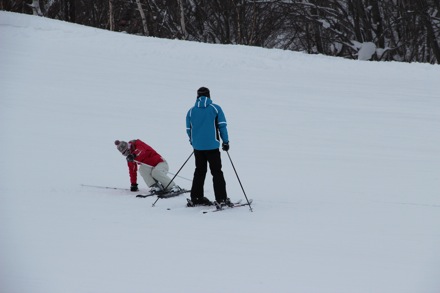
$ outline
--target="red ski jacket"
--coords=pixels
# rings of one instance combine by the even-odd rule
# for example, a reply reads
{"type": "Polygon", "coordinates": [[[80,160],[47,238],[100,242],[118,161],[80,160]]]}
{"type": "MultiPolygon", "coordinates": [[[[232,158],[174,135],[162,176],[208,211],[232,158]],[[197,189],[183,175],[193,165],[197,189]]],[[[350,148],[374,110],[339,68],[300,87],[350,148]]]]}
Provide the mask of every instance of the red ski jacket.
{"type": "Polygon", "coordinates": [[[158,164],[164,161],[160,154],[159,154],[150,146],[142,141],[138,139],[136,140],[130,140],[129,145],[130,153],[135,155],[135,162],[128,162],[128,164],[130,179],[131,184],[137,184],[137,176],[138,164],[142,163],[154,167],[158,164]]]}

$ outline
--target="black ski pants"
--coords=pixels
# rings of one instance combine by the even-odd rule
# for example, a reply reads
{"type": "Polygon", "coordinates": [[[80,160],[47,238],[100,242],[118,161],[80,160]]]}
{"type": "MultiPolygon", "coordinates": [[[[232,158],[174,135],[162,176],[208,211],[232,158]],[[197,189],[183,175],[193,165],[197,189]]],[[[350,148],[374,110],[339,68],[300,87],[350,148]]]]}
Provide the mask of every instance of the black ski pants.
{"type": "Polygon", "coordinates": [[[226,184],[222,170],[221,156],[219,149],[215,149],[211,150],[194,150],[195,160],[196,169],[195,169],[193,181],[191,191],[191,199],[194,200],[200,199],[204,197],[204,184],[206,176],[208,162],[209,164],[210,170],[213,177],[213,184],[215,196],[215,200],[218,202],[224,201],[227,197],[226,188],[226,184]]]}

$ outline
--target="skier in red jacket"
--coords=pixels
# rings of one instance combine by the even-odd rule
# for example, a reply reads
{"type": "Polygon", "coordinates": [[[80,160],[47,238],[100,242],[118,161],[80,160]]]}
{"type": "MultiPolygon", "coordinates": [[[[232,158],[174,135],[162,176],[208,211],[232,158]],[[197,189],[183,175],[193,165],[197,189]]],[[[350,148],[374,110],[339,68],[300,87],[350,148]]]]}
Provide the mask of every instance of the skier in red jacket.
{"type": "Polygon", "coordinates": [[[128,142],[116,140],[115,144],[120,152],[126,157],[128,165],[131,185],[130,191],[138,191],[137,176],[137,170],[140,174],[149,188],[150,187],[150,192],[161,192],[165,188],[166,188],[165,192],[177,192],[181,190],[181,188],[171,181],[167,174],[169,169],[168,162],[150,146],[139,139],[135,139],[128,142]]]}

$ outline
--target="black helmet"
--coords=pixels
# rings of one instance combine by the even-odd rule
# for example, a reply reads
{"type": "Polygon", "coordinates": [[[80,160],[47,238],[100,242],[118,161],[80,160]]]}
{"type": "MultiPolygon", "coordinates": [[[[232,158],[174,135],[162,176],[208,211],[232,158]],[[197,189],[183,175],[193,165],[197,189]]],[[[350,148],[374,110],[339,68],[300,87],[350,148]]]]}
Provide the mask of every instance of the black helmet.
{"type": "Polygon", "coordinates": [[[210,97],[210,92],[208,88],[204,87],[200,87],[197,91],[197,97],[204,96],[208,97],[209,99],[210,97]]]}

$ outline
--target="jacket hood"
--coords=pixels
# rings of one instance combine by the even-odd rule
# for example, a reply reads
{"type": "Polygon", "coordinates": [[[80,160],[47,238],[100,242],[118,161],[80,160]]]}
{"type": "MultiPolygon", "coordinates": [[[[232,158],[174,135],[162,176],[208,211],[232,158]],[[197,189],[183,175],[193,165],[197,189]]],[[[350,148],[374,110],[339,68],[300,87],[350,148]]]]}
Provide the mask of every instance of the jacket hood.
{"type": "Polygon", "coordinates": [[[210,104],[211,106],[212,102],[211,99],[205,96],[201,96],[197,98],[195,105],[195,107],[200,108],[207,108],[210,104]]]}

